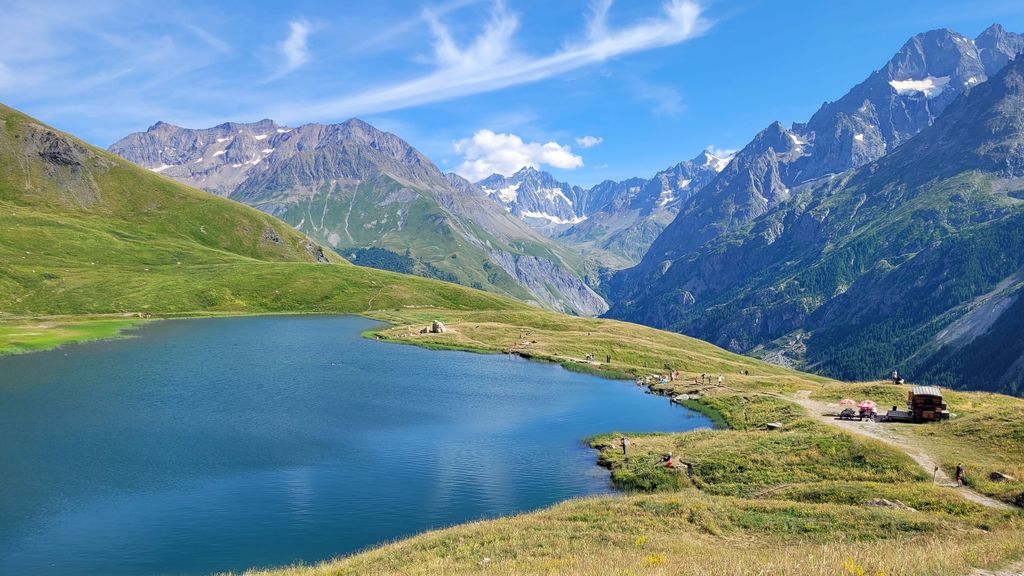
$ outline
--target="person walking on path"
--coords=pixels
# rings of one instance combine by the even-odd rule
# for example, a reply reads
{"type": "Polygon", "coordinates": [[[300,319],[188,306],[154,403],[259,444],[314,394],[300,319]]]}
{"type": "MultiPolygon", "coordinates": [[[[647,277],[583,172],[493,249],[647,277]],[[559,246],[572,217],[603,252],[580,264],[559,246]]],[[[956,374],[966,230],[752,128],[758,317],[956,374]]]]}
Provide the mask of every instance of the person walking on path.
{"type": "Polygon", "coordinates": [[[724,377],[721,375],[719,375],[718,378],[718,385],[721,386],[722,386],[724,381],[724,377]]]}
{"type": "Polygon", "coordinates": [[[630,442],[625,436],[621,436],[620,439],[620,443],[622,451],[623,456],[625,456],[627,452],[627,447],[629,446],[630,442]]]}
{"type": "Polygon", "coordinates": [[[964,487],[964,468],[962,463],[958,463],[956,468],[955,477],[958,487],[964,487]]]}

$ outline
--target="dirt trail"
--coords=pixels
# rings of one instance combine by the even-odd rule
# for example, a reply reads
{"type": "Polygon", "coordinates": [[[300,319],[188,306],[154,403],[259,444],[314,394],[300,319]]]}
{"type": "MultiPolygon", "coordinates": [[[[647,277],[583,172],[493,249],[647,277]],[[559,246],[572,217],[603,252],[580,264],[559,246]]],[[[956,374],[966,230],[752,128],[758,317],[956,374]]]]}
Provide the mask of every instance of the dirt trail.
{"type": "Polygon", "coordinates": [[[1024,576],[1024,562],[1018,562],[999,570],[991,570],[977,569],[971,572],[968,576],[1024,576]]]}
{"type": "Polygon", "coordinates": [[[1013,509],[1010,505],[979,493],[965,486],[958,488],[955,483],[938,464],[916,441],[900,433],[894,426],[872,421],[840,420],[835,418],[836,408],[829,404],[809,399],[810,391],[799,391],[795,396],[784,398],[794,401],[806,409],[810,415],[829,425],[833,425],[853,433],[876,439],[891,445],[906,453],[929,474],[934,474],[936,485],[954,488],[963,498],[991,508],[1007,510],[1013,509]]]}

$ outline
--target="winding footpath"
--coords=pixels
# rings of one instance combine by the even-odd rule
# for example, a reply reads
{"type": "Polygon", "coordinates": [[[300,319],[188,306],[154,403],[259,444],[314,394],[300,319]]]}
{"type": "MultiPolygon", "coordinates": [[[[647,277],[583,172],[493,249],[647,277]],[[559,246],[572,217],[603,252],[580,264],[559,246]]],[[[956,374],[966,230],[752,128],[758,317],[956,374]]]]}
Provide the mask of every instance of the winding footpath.
{"type": "Polygon", "coordinates": [[[990,508],[1004,510],[1014,509],[1010,505],[977,492],[967,486],[959,487],[927,452],[912,439],[900,434],[893,426],[871,421],[839,420],[835,416],[835,407],[826,403],[810,399],[811,391],[799,391],[793,396],[779,396],[796,403],[805,408],[809,414],[824,423],[838,427],[850,432],[875,439],[893,446],[907,454],[929,474],[934,474],[937,485],[953,488],[965,499],[990,508]]]}

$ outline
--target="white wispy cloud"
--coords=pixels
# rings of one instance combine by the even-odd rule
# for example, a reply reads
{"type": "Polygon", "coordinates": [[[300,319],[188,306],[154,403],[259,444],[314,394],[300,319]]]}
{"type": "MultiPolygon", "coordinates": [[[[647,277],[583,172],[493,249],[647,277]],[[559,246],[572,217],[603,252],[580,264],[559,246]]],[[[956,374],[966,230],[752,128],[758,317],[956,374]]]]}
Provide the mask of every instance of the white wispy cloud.
{"type": "Polygon", "coordinates": [[[455,172],[467,179],[474,182],[496,173],[508,176],[525,167],[539,168],[544,165],[565,169],[575,169],[583,166],[583,158],[572,152],[571,147],[553,141],[545,143],[523,141],[521,137],[507,133],[496,133],[490,130],[479,130],[471,137],[454,142],[454,150],[463,157],[464,161],[456,168],[455,172]]]}
{"type": "Polygon", "coordinates": [[[575,138],[577,144],[584,149],[591,148],[600,144],[603,142],[603,138],[598,136],[585,135],[585,136],[575,138]]]}
{"type": "Polygon", "coordinates": [[[272,77],[276,79],[284,76],[294,71],[308,63],[309,59],[308,38],[311,31],[311,24],[303,18],[289,22],[289,33],[286,39],[280,43],[279,47],[283,62],[281,66],[272,77]]]}
{"type": "Polygon", "coordinates": [[[717,147],[711,144],[706,147],[705,151],[717,158],[723,159],[730,158],[735,155],[739,151],[735,149],[723,148],[717,147]]]}
{"type": "Polygon", "coordinates": [[[230,44],[218,36],[210,32],[203,28],[193,24],[186,24],[185,27],[215,51],[223,53],[228,53],[232,51],[230,44]]]}
{"type": "Polygon", "coordinates": [[[439,16],[427,10],[423,13],[433,35],[433,70],[417,78],[319,102],[291,103],[269,113],[274,116],[289,121],[313,118],[337,118],[388,111],[472,95],[537,81],[623,55],[674,45],[700,35],[709,28],[710,22],[702,16],[702,7],[695,0],[666,0],[659,14],[624,27],[612,28],[607,21],[611,0],[598,0],[591,4],[585,32],[581,39],[566,42],[563,47],[547,55],[533,56],[523,54],[515,49],[514,36],[519,24],[517,15],[508,11],[502,1],[495,2],[489,18],[475,38],[461,47],[439,16]]]}

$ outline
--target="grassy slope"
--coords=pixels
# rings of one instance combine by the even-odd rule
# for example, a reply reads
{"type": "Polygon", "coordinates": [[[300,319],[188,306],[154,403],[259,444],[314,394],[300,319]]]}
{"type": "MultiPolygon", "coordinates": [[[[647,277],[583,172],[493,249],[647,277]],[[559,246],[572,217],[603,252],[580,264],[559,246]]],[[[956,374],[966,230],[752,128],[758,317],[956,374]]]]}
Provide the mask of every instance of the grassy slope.
{"type": "Polygon", "coordinates": [[[63,135],[57,135],[70,146],[79,148],[80,165],[65,165],[43,162],[37,141],[54,133],[31,119],[6,107],[0,109],[0,314],[22,316],[64,314],[84,314],[222,312],[245,313],[297,311],[359,312],[379,308],[431,305],[453,308],[521,308],[512,300],[448,284],[352,266],[325,250],[331,264],[316,263],[305,236],[278,220],[241,204],[206,194],[144,170],[114,156],[63,135]]]}
{"type": "MultiPolygon", "coordinates": [[[[930,487],[901,453],[806,421],[793,404],[765,395],[810,390],[823,395],[844,393],[843,384],[775,367],[683,336],[619,322],[569,317],[530,308],[504,298],[452,285],[347,265],[313,263],[302,235],[257,211],[189,189],[85,146],[86,167],[48,167],[16,142],[40,136],[33,120],[0,108],[0,311],[10,317],[0,323],[0,350],[25,349],[108,334],[128,322],[124,314],[172,315],[279,312],[360,312],[399,325],[381,333],[392,340],[436,347],[517,352],[610,376],[644,375],[670,365],[683,371],[685,381],[702,372],[725,374],[729,388],[702,400],[704,407],[718,411],[734,430],[683,435],[650,435],[636,440],[636,461],[615,463],[613,451],[601,456],[623,486],[631,486],[628,476],[650,478],[650,488],[668,492],[575,501],[533,514],[434,532],[315,569],[295,569],[299,572],[465,572],[485,566],[497,573],[548,572],[699,573],[768,571],[781,574],[833,574],[862,567],[894,573],[935,574],[1008,560],[1021,555],[1024,536],[1020,515],[994,512],[961,503],[946,490],[930,487]],[[654,475],[646,462],[668,445],[696,462],[697,479],[654,475]],[[863,499],[877,494],[919,505],[920,513],[863,507],[863,499]],[[444,335],[419,335],[418,328],[438,317],[453,329],[444,335]],[[762,419],[785,420],[788,431],[770,434],[756,429],[762,419]],[[613,358],[610,365],[590,365],[577,361],[588,352],[613,358]],[[52,314],[106,314],[104,318],[33,319],[52,314]],[[279,241],[265,238],[268,228],[279,241]]],[[[1018,462],[1021,418],[999,420],[1005,435],[979,434],[960,425],[1006,410],[1020,411],[1024,402],[999,396],[963,394],[953,404],[964,419],[922,431],[922,440],[945,460],[949,450],[960,449],[970,470],[1018,462]]],[[[1012,494],[978,483],[978,489],[1006,498],[1012,494]]],[[[679,382],[669,394],[692,387],[679,382]]]]}

